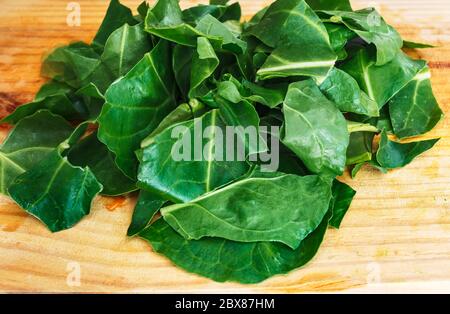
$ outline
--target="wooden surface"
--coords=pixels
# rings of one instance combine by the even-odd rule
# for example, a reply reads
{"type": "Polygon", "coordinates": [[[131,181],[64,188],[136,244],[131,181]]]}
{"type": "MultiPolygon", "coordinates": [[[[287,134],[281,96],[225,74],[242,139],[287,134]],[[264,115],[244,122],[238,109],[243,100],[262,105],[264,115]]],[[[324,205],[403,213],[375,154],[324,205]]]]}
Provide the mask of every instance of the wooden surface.
{"type": "MultiPolygon", "coordinates": [[[[419,292],[450,292],[450,135],[448,130],[450,111],[450,2],[446,0],[385,0],[381,1],[353,1],[354,7],[359,8],[370,5],[378,8],[389,23],[395,26],[405,39],[428,42],[440,46],[435,49],[427,49],[412,53],[429,61],[435,94],[447,116],[427,138],[443,137],[436,146],[404,169],[393,171],[385,175],[364,168],[356,180],[345,179],[359,192],[339,232],[330,229],[316,258],[304,268],[292,272],[286,276],[277,276],[258,285],[220,284],[185,272],[175,267],[165,258],[154,253],[146,243],[138,239],[128,239],[125,234],[131,217],[134,199],[130,198],[99,198],[95,202],[90,215],[73,229],[55,234],[48,232],[44,226],[24,212],[5,197],[0,197],[0,291],[91,292],[276,292],[419,292]],[[75,280],[78,273],[80,281],[75,280]]],[[[107,1],[78,1],[81,6],[81,27],[69,27],[66,22],[68,1],[52,0],[0,0],[0,115],[4,115],[18,105],[32,99],[43,80],[39,75],[40,57],[54,46],[76,40],[91,41],[107,6],[107,1]]],[[[271,1],[243,0],[245,16],[249,16],[271,1]]],[[[123,1],[135,8],[139,1],[123,1]]],[[[184,7],[199,1],[182,1],[184,7]]],[[[2,139],[8,131],[3,126],[2,139]]]]}

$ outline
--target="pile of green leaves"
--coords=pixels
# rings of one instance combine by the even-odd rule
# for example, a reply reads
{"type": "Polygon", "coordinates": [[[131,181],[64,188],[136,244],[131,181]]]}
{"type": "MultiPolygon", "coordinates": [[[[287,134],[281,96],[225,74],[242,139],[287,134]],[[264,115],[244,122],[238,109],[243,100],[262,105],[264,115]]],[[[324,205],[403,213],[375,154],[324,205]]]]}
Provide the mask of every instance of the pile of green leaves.
{"type": "MultiPolygon", "coordinates": [[[[92,201],[98,194],[114,196],[140,191],[128,234],[146,239],[154,249],[184,269],[216,280],[254,283],[304,265],[315,255],[329,226],[338,228],[356,192],[337,179],[349,165],[353,177],[365,163],[383,171],[404,166],[435,144],[436,140],[416,141],[405,144],[395,140],[418,136],[431,130],[443,115],[433,95],[426,62],[409,58],[401,48],[420,48],[426,45],[403,41],[397,32],[372,8],[354,11],[347,0],[278,0],[243,23],[239,3],[228,4],[226,0],[211,0],[210,4],[181,10],[177,0],[159,0],[151,9],[145,2],[140,5],[136,16],[116,0],[112,0],[92,44],[77,42],[56,49],[45,58],[41,72],[50,79],[38,92],[34,101],[19,107],[0,122],[13,124],[14,128],[0,148],[0,190],[54,232],[72,227],[89,213],[92,201]],[[261,172],[261,161],[174,161],[169,155],[176,140],[170,136],[174,127],[182,125],[192,130],[197,126],[281,126],[280,166],[277,172],[261,172]]],[[[254,148],[242,137],[247,156],[270,148],[254,148]]]]}

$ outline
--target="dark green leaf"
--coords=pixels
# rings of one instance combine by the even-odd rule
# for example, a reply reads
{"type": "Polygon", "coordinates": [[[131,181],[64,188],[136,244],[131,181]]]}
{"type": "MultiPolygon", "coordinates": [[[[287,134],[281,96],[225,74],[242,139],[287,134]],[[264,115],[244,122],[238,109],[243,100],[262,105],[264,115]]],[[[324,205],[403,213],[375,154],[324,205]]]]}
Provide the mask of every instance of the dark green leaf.
{"type": "Polygon", "coordinates": [[[17,177],[8,190],[10,195],[16,203],[29,213],[39,219],[47,226],[50,231],[55,232],[67,229],[73,226],[81,220],[85,215],[89,214],[92,201],[102,188],[89,168],[74,167],[61,154],[65,147],[64,143],[58,148],[53,150],[42,160],[34,167],[17,177]]]}
{"type": "Polygon", "coordinates": [[[175,230],[186,238],[196,240],[206,237],[218,237],[241,242],[274,241],[284,243],[293,249],[297,248],[302,240],[318,226],[327,211],[331,195],[330,185],[317,176],[309,176],[303,177],[279,173],[271,175],[270,178],[254,176],[237,181],[227,186],[183,204],[177,204],[162,208],[161,213],[164,218],[175,230]]]}
{"type": "Polygon", "coordinates": [[[329,222],[329,225],[337,229],[339,229],[342,221],[345,215],[348,210],[353,199],[356,193],[356,191],[346,184],[341,182],[335,179],[332,186],[332,197],[330,206],[332,210],[332,216],[329,222]]]}
{"type": "Polygon", "coordinates": [[[381,135],[381,139],[377,153],[376,157],[379,164],[383,167],[389,169],[397,168],[402,167],[408,164],[416,157],[426,151],[430,149],[437,143],[439,139],[435,139],[402,144],[400,143],[389,140],[385,131],[383,131],[381,135]]]}
{"type": "Polygon", "coordinates": [[[345,72],[336,68],[333,68],[324,81],[319,87],[323,94],[329,99],[335,103],[339,110],[343,112],[351,112],[371,116],[379,116],[379,111],[378,106],[376,102],[368,97],[365,93],[361,91],[355,79],[345,72]]]}
{"type": "Polygon", "coordinates": [[[327,228],[331,212],[327,213],[318,227],[304,239],[295,251],[281,243],[271,242],[259,242],[249,243],[237,242],[216,238],[207,238],[199,240],[186,240],[169,226],[164,220],[160,219],[140,233],[139,236],[150,243],[155,251],[164,255],[177,265],[188,271],[207,277],[219,282],[230,281],[236,281],[242,283],[257,283],[277,274],[284,274],[309,262],[315,255],[322,241],[327,228]]]}
{"type": "Polygon", "coordinates": [[[346,155],[347,159],[346,164],[351,165],[365,162],[366,161],[370,161],[372,158],[372,144],[374,136],[374,133],[370,132],[355,132],[350,134],[350,140],[346,155]]]}
{"type": "Polygon", "coordinates": [[[69,137],[73,130],[66,120],[46,110],[41,110],[19,121],[15,127],[9,134],[0,149],[0,193],[7,194],[7,190],[16,177],[33,167],[48,156],[59,144],[69,137]]]}
{"type": "Polygon", "coordinates": [[[377,66],[372,57],[367,50],[359,50],[351,60],[342,66],[343,70],[355,78],[361,88],[369,97],[377,102],[380,109],[396,94],[407,84],[411,81],[416,74],[425,66],[425,62],[421,60],[412,60],[400,50],[393,60],[382,66],[377,66]]]}
{"type": "Polygon", "coordinates": [[[436,46],[429,44],[415,42],[409,41],[405,41],[404,39],[403,43],[403,47],[401,48],[414,49],[431,48],[435,48],[436,46]]]}
{"type": "Polygon", "coordinates": [[[225,125],[219,115],[217,110],[213,110],[200,118],[180,123],[168,128],[155,137],[153,144],[137,152],[140,163],[138,175],[139,186],[145,189],[158,192],[166,198],[175,202],[188,201],[238,178],[247,172],[248,166],[244,159],[232,161],[226,161],[234,158],[225,158],[223,154],[227,153],[225,141],[218,144],[214,127],[219,127],[224,135],[226,133],[225,125]],[[174,152],[179,153],[184,160],[174,160],[174,152]],[[216,155],[222,154],[222,160],[216,160],[216,155]],[[206,144],[209,149],[204,151],[204,144],[206,144]],[[205,132],[205,138],[201,137],[205,132]]]}
{"type": "Polygon", "coordinates": [[[258,78],[263,80],[277,77],[300,76],[310,76],[314,78],[319,82],[324,79],[329,71],[333,66],[337,58],[331,46],[329,36],[325,27],[313,10],[306,4],[304,0],[276,0],[268,9],[259,23],[249,28],[248,33],[256,37],[266,45],[275,48],[264,64],[257,72],[258,78]]]}
{"type": "Polygon", "coordinates": [[[341,112],[337,109],[335,105],[326,98],[312,80],[307,80],[301,82],[290,84],[283,106],[284,120],[284,124],[282,132],[282,142],[294,152],[305,164],[312,172],[320,174],[342,174],[345,166],[346,156],[346,152],[349,140],[349,135],[347,129],[347,124],[341,112]]]}
{"type": "Polygon", "coordinates": [[[164,204],[167,201],[158,195],[154,193],[145,190],[141,190],[136,204],[134,210],[131,223],[127,231],[127,236],[133,236],[137,234],[143,230],[151,221],[155,215],[164,204]]]}
{"type": "Polygon", "coordinates": [[[116,156],[116,163],[125,174],[131,178],[135,177],[137,168],[137,161],[133,151],[139,148],[141,141],[156,128],[161,121],[175,106],[174,80],[172,76],[171,63],[171,53],[168,43],[161,40],[156,47],[149,53],[124,77],[112,84],[105,94],[106,102],[99,118],[99,129],[98,134],[99,138],[116,156]]]}
{"type": "Polygon", "coordinates": [[[394,132],[399,138],[403,138],[415,136],[423,134],[433,129],[438,122],[442,119],[443,113],[438,104],[433,94],[430,79],[430,70],[426,67],[414,77],[412,81],[399,91],[397,95],[392,98],[389,103],[389,108],[390,118],[394,132]]]}
{"type": "Polygon", "coordinates": [[[117,0],[111,0],[105,16],[99,29],[93,41],[93,45],[97,47],[102,47],[106,42],[109,37],[115,30],[119,28],[125,24],[133,25],[137,23],[132,14],[131,10],[127,7],[123,5],[117,0]]]}
{"type": "Polygon", "coordinates": [[[102,195],[116,196],[128,193],[137,189],[135,182],[128,178],[119,170],[114,161],[114,155],[108,150],[106,146],[97,139],[97,133],[94,132],[71,147],[68,154],[68,158],[71,164],[75,166],[85,167],[89,167],[97,179],[103,186],[102,195]]]}

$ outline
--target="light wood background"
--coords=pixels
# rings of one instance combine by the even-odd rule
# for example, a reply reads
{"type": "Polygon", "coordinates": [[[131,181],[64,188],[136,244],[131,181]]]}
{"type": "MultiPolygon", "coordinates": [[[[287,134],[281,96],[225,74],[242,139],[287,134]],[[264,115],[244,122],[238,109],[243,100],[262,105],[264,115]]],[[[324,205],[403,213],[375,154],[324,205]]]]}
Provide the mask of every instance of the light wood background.
{"type": "MultiPolygon", "coordinates": [[[[436,146],[404,169],[393,171],[385,175],[364,168],[356,180],[344,179],[359,192],[339,231],[329,230],[323,245],[315,259],[308,265],[285,276],[278,276],[257,285],[221,284],[186,272],[173,266],[167,259],[152,252],[150,247],[142,240],[126,238],[126,230],[131,217],[134,198],[99,198],[95,202],[90,215],[71,230],[52,234],[40,223],[26,214],[6,197],[0,197],[0,291],[7,292],[195,292],[253,292],[266,293],[305,292],[450,292],[450,136],[449,132],[450,98],[450,2],[446,0],[385,0],[369,1],[353,1],[354,7],[376,6],[389,23],[395,26],[405,39],[428,42],[440,47],[411,53],[415,56],[429,60],[434,91],[447,116],[426,138],[443,137],[436,146]],[[71,279],[78,269],[81,276],[79,284],[71,279]]],[[[16,106],[32,99],[43,80],[39,74],[41,56],[57,45],[76,40],[90,41],[99,25],[108,3],[107,1],[78,0],[81,7],[81,27],[69,27],[66,22],[68,1],[52,0],[0,0],[0,117],[12,111],[16,106]]],[[[242,0],[244,15],[248,17],[271,1],[242,0]]],[[[123,1],[134,9],[139,1],[123,1]]],[[[181,1],[184,7],[201,1],[181,1]]],[[[1,139],[6,135],[8,128],[2,126],[1,139]]]]}

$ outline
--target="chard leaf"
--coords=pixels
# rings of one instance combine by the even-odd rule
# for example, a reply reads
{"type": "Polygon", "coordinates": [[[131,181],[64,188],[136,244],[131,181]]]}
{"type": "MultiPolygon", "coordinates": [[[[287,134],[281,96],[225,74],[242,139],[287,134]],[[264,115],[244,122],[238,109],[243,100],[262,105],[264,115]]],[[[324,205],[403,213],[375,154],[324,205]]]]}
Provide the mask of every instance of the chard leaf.
{"type": "Polygon", "coordinates": [[[91,46],[81,42],[77,42],[69,45],[57,48],[45,58],[43,62],[41,72],[45,76],[66,84],[76,89],[80,88],[92,81],[92,77],[100,64],[99,55],[91,46]]]}
{"type": "Polygon", "coordinates": [[[151,50],[151,45],[148,37],[143,28],[142,23],[132,26],[125,24],[114,31],[106,41],[104,50],[101,56],[101,60],[114,76],[116,78],[123,76],[144,56],[144,54],[151,50]]]}
{"type": "Polygon", "coordinates": [[[430,44],[414,42],[410,41],[405,41],[404,39],[403,43],[403,47],[401,48],[414,49],[432,48],[435,48],[436,46],[430,44]]]}
{"type": "Polygon", "coordinates": [[[324,13],[330,16],[332,21],[336,21],[342,23],[368,43],[373,43],[376,47],[377,51],[376,64],[378,66],[386,64],[395,58],[403,43],[402,39],[396,30],[387,24],[384,20],[374,8],[369,8],[365,9],[359,10],[353,12],[343,11],[324,11],[324,13]]]}
{"type": "Polygon", "coordinates": [[[238,242],[217,238],[206,238],[199,240],[186,240],[168,225],[164,220],[160,219],[142,231],[139,236],[150,243],[155,251],[168,257],[172,262],[186,270],[212,279],[219,282],[230,281],[236,281],[242,283],[257,283],[277,274],[284,274],[296,268],[303,266],[313,258],[322,242],[331,214],[330,210],[325,216],[319,226],[302,241],[297,249],[293,250],[281,243],[273,242],[256,242],[250,243],[238,242]]]}
{"type": "Polygon", "coordinates": [[[269,177],[260,177],[254,176],[240,180],[184,204],[177,204],[162,208],[161,213],[165,220],[179,233],[185,238],[197,240],[206,237],[218,237],[240,242],[273,241],[284,243],[293,249],[297,248],[302,240],[318,226],[327,211],[331,195],[330,185],[317,176],[309,176],[303,177],[279,173],[269,177]]]}
{"type": "Polygon", "coordinates": [[[114,155],[109,151],[105,145],[98,140],[96,131],[72,146],[68,153],[68,159],[71,164],[75,166],[88,167],[103,186],[102,195],[115,196],[128,193],[137,189],[135,182],[130,179],[123,174],[116,165],[114,161],[114,155]]]}
{"type": "Polygon", "coordinates": [[[306,0],[306,1],[310,7],[314,10],[337,10],[348,11],[352,11],[351,5],[349,0],[306,0]]]}
{"type": "Polygon", "coordinates": [[[288,147],[302,160],[309,170],[317,174],[334,175],[342,174],[345,166],[346,156],[346,152],[349,140],[349,135],[347,129],[347,124],[341,112],[337,109],[335,105],[326,98],[312,80],[298,82],[290,85],[283,105],[284,123],[282,131],[282,142],[288,147]]]}
{"type": "Polygon", "coordinates": [[[134,210],[131,223],[127,231],[127,236],[132,236],[136,235],[144,229],[146,228],[156,214],[164,204],[167,201],[159,195],[145,190],[141,190],[136,204],[134,210]]]}
{"type": "Polygon", "coordinates": [[[323,94],[329,99],[335,103],[339,110],[343,112],[351,112],[369,116],[379,116],[379,111],[378,106],[376,102],[368,97],[367,94],[362,91],[354,78],[345,72],[334,67],[319,87],[323,94]]]}
{"type": "Polygon", "coordinates": [[[148,12],[145,23],[145,30],[154,35],[176,43],[182,45],[196,47],[198,37],[206,37],[211,43],[214,48],[219,50],[222,49],[237,53],[243,53],[246,48],[246,43],[235,36],[233,32],[213,16],[209,14],[202,16],[198,21],[194,27],[183,20],[183,14],[179,6],[178,0],[158,0],[154,7],[148,12]]]}
{"type": "Polygon", "coordinates": [[[182,104],[177,107],[163,119],[156,129],[141,142],[141,148],[144,148],[150,145],[154,142],[155,136],[159,134],[168,128],[175,124],[189,120],[202,115],[207,111],[204,105],[197,101],[193,100],[188,104],[182,104]]]}
{"type": "Polygon", "coordinates": [[[99,29],[93,41],[93,46],[101,49],[105,44],[107,40],[114,31],[119,28],[126,24],[135,25],[137,22],[133,17],[131,10],[127,7],[123,5],[117,0],[111,0],[105,16],[99,29]]]}
{"type": "Polygon", "coordinates": [[[184,99],[183,100],[187,101],[191,82],[191,73],[193,58],[195,52],[194,48],[189,47],[180,45],[175,45],[173,49],[173,54],[172,63],[175,79],[181,95],[184,99]]]}
{"type": "Polygon", "coordinates": [[[381,66],[376,65],[372,57],[367,50],[359,50],[353,58],[340,68],[355,78],[362,90],[372,99],[376,101],[380,109],[407,84],[411,81],[418,72],[425,66],[425,62],[421,60],[412,60],[400,50],[397,54],[389,63],[381,66]]]}
{"type": "Polygon", "coordinates": [[[331,46],[329,36],[325,27],[313,10],[306,4],[304,0],[276,0],[268,9],[259,23],[252,26],[248,29],[248,33],[261,40],[265,45],[275,48],[257,73],[257,77],[262,80],[278,77],[301,76],[311,76],[319,82],[326,77],[330,69],[333,67],[337,57],[331,46]]]}
{"type": "Polygon", "coordinates": [[[134,151],[139,148],[141,141],[158,126],[161,121],[175,106],[174,80],[172,76],[171,63],[171,55],[169,45],[166,41],[160,41],[151,52],[145,55],[129,73],[111,85],[105,94],[106,102],[98,119],[99,125],[98,137],[116,156],[116,162],[119,168],[130,178],[136,177],[137,163],[134,151]]]}
{"type": "Polygon", "coordinates": [[[334,179],[332,187],[332,197],[330,206],[332,210],[332,216],[329,222],[329,225],[337,229],[339,229],[342,221],[349,208],[352,201],[356,193],[356,191],[346,184],[334,179]]]}
{"type": "Polygon", "coordinates": [[[51,152],[54,149],[72,133],[73,129],[62,117],[55,115],[46,110],[40,110],[33,114],[20,120],[15,127],[10,133],[0,148],[0,193],[7,194],[8,187],[10,186],[17,176],[32,168],[42,160],[46,158],[51,152]]]}
{"type": "Polygon", "coordinates": [[[413,159],[421,154],[426,151],[432,148],[440,139],[435,139],[402,144],[389,140],[387,135],[384,130],[381,134],[381,138],[378,151],[376,155],[377,161],[383,168],[391,169],[396,168],[402,167],[410,163],[413,159]]]}
{"type": "Polygon", "coordinates": [[[159,193],[165,198],[175,202],[186,202],[238,178],[246,173],[248,169],[248,165],[245,159],[237,160],[239,158],[227,158],[223,155],[232,153],[236,157],[237,152],[227,152],[225,141],[217,142],[221,138],[216,135],[214,127],[220,128],[222,134],[226,134],[226,125],[222,120],[217,110],[213,110],[197,119],[179,123],[172,126],[155,136],[152,144],[138,151],[137,155],[140,163],[138,173],[138,184],[141,188],[159,193]],[[173,156],[176,152],[182,160],[176,161],[173,156]],[[223,154],[222,159],[215,157],[223,154]],[[202,140],[202,134],[206,135],[202,140]],[[231,159],[235,161],[225,161],[231,159]]]}
{"type": "Polygon", "coordinates": [[[345,60],[347,57],[347,53],[345,49],[346,44],[353,38],[357,37],[356,33],[352,31],[345,26],[340,24],[328,23],[323,23],[329,35],[331,45],[333,49],[338,56],[338,60],[345,60]]]}
{"type": "Polygon", "coordinates": [[[356,164],[363,163],[372,159],[372,145],[374,136],[374,132],[355,132],[350,134],[350,140],[346,155],[347,156],[346,165],[351,165],[356,164]]]}
{"type": "Polygon", "coordinates": [[[394,132],[399,138],[403,138],[415,136],[423,134],[433,129],[438,122],[442,119],[443,113],[438,104],[433,94],[430,79],[431,74],[428,67],[426,67],[421,71],[402,89],[389,101],[389,108],[390,118],[394,132]]]}
{"type": "Polygon", "coordinates": [[[32,102],[20,106],[15,109],[13,113],[2,119],[0,123],[6,123],[15,124],[24,118],[33,114],[40,110],[47,109],[53,113],[64,117],[69,120],[80,119],[84,116],[86,116],[86,109],[82,101],[75,96],[72,88],[65,84],[55,81],[51,81],[43,85],[32,102]]]}
{"type": "Polygon", "coordinates": [[[73,167],[62,154],[67,144],[62,144],[52,151],[43,159],[31,169],[18,176],[8,189],[10,195],[14,201],[26,211],[37,218],[45,224],[50,231],[55,232],[67,229],[73,226],[81,220],[85,215],[89,214],[92,201],[97,194],[102,190],[102,186],[96,179],[94,175],[89,168],[73,167]]]}
{"type": "Polygon", "coordinates": [[[190,81],[190,86],[189,97],[192,98],[204,96],[210,89],[203,83],[212,75],[219,64],[219,59],[218,59],[214,50],[207,38],[203,37],[199,37],[197,40],[197,48],[192,60],[192,65],[190,81]]]}

